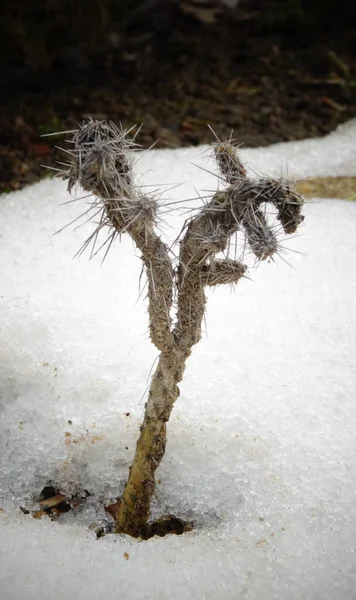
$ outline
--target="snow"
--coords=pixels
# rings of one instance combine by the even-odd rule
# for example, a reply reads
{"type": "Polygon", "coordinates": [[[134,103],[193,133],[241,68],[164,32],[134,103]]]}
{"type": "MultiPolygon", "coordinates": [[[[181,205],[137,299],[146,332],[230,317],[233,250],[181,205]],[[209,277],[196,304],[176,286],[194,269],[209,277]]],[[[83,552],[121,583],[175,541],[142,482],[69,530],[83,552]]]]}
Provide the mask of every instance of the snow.
{"type": "MultiPolygon", "coordinates": [[[[129,238],[115,245],[102,265],[101,257],[72,259],[93,225],[87,224],[74,233],[72,227],[52,236],[82,211],[85,200],[61,206],[68,198],[63,181],[47,180],[0,199],[1,290],[0,353],[0,532],[0,580],[3,600],[58,600],[69,596],[78,600],[205,599],[351,600],[356,597],[356,519],[355,496],[356,466],[356,377],[354,363],[356,339],[356,270],[356,203],[319,199],[305,205],[305,227],[289,243],[288,265],[281,260],[251,270],[252,281],[244,280],[233,291],[225,286],[209,293],[206,334],[191,356],[169,427],[167,451],[159,470],[153,517],[170,513],[196,522],[193,532],[143,541],[110,534],[97,540],[89,525],[108,519],[101,506],[122,493],[142,417],[147,378],[158,353],[148,339],[145,297],[139,297],[140,261],[129,238]],[[19,507],[36,508],[36,497],[50,481],[66,493],[91,492],[87,504],[53,522],[23,514],[19,507]]],[[[356,174],[356,121],[350,121],[325,138],[242,150],[242,157],[254,170],[274,175],[287,171],[291,178],[356,174]]],[[[141,156],[136,168],[145,184],[162,188],[162,197],[173,200],[196,196],[193,185],[201,190],[216,189],[216,178],[191,163],[213,168],[203,147],[168,151],[152,151],[141,156]]],[[[184,217],[167,213],[165,235],[173,239],[184,217]]]]}

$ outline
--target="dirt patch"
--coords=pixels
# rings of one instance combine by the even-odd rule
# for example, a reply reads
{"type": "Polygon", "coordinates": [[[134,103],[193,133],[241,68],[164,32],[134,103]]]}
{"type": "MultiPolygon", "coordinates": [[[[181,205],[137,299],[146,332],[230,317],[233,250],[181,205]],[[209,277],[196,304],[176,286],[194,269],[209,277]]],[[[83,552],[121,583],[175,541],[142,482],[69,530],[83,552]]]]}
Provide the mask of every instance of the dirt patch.
{"type": "MultiPolygon", "coordinates": [[[[38,509],[33,511],[20,507],[24,514],[31,514],[33,518],[37,519],[48,518],[52,520],[57,520],[64,514],[84,505],[86,501],[91,495],[88,491],[84,490],[81,494],[73,496],[67,496],[54,486],[51,483],[43,488],[38,499],[38,509]]],[[[185,521],[173,515],[166,515],[153,522],[145,524],[139,537],[144,540],[147,540],[154,536],[163,537],[170,534],[179,535],[193,530],[194,526],[192,522],[185,521]]],[[[119,498],[116,503],[105,507],[109,519],[108,523],[104,526],[94,523],[90,525],[90,529],[100,538],[109,533],[114,533],[115,529],[115,518],[120,502],[119,498]]]]}
{"type": "Polygon", "coordinates": [[[76,128],[78,122],[89,117],[122,121],[125,127],[144,123],[138,141],[146,148],[158,140],[157,147],[176,147],[211,142],[211,135],[207,123],[221,136],[227,135],[233,129],[238,140],[249,146],[254,146],[323,135],[332,130],[340,123],[356,116],[355,90],[356,86],[356,31],[352,24],[332,22],[317,30],[304,27],[279,30],[263,21],[254,1],[250,1],[234,12],[228,12],[214,25],[205,25],[183,14],[175,4],[158,16],[132,22],[122,31],[108,35],[106,41],[92,45],[65,43],[54,28],[51,46],[42,52],[46,60],[36,62],[17,58],[1,68],[0,87],[7,90],[1,99],[0,133],[0,192],[9,192],[37,180],[46,174],[41,164],[54,165],[54,161],[61,159],[55,148],[56,140],[39,136],[56,131],[76,128]]]}

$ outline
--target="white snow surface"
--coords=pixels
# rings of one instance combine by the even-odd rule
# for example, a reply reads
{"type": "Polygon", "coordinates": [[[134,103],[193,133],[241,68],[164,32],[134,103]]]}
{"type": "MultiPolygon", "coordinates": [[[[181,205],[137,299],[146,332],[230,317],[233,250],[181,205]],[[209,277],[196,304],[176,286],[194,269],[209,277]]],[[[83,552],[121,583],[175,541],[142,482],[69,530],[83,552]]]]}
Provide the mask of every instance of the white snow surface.
{"type": "MultiPolygon", "coordinates": [[[[347,600],[356,599],[356,347],[356,203],[320,199],[305,204],[306,219],[299,235],[289,240],[287,261],[260,265],[234,289],[225,286],[209,292],[205,334],[201,343],[194,348],[169,425],[166,454],[157,473],[157,493],[153,505],[153,517],[170,513],[196,522],[193,532],[141,541],[112,533],[98,540],[89,525],[107,520],[101,505],[122,493],[138,435],[149,373],[157,354],[147,335],[147,308],[144,294],[139,298],[140,258],[129,238],[117,241],[102,265],[101,256],[72,258],[94,226],[89,223],[73,233],[73,225],[56,236],[52,234],[81,213],[87,199],[60,206],[69,199],[64,181],[46,180],[0,199],[1,288],[0,293],[0,508],[1,600],[87,600],[270,599],[347,600]],[[66,493],[91,492],[86,505],[54,522],[22,514],[19,507],[37,508],[36,498],[49,481],[66,493]]],[[[290,177],[356,175],[356,121],[350,121],[325,138],[242,150],[242,157],[253,170],[274,175],[288,172],[290,177]]],[[[217,178],[191,163],[214,169],[202,147],[193,149],[160,150],[143,153],[136,169],[145,184],[160,187],[165,203],[196,196],[195,188],[215,190],[217,178]]],[[[173,224],[163,232],[172,240],[185,218],[168,212],[164,218],[173,224]]]]}

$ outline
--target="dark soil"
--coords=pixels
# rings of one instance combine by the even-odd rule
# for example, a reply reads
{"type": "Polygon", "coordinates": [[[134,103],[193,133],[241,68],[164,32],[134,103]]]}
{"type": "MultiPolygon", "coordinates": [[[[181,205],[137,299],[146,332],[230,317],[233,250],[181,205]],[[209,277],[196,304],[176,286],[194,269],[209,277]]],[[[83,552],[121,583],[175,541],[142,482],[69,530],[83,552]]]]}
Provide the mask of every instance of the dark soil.
{"type": "MultiPolygon", "coordinates": [[[[19,507],[25,515],[32,514],[32,518],[39,519],[48,517],[52,520],[57,520],[65,513],[84,505],[90,494],[86,489],[80,494],[76,496],[66,496],[57,488],[50,483],[43,488],[38,499],[39,510],[31,511],[25,508],[19,507]]],[[[145,540],[155,536],[163,537],[171,534],[180,535],[193,530],[194,526],[193,522],[185,521],[173,515],[166,515],[153,522],[146,524],[140,533],[139,537],[145,540]]],[[[93,522],[89,527],[96,535],[98,539],[109,533],[114,533],[116,513],[120,504],[120,499],[115,503],[104,508],[113,519],[105,525],[99,525],[93,522]]]]}
{"type": "Polygon", "coordinates": [[[53,165],[55,160],[62,160],[54,147],[58,139],[40,138],[41,134],[76,128],[77,123],[89,117],[123,122],[126,127],[143,123],[138,140],[145,148],[158,140],[157,147],[176,147],[211,142],[212,136],[207,123],[221,136],[228,135],[233,128],[239,142],[253,146],[326,134],[338,124],[356,116],[356,29],[351,22],[347,24],[334,20],[318,28],[298,25],[278,29],[264,22],[254,0],[250,1],[234,12],[228,10],[216,25],[204,25],[185,15],[174,4],[158,15],[127,23],[123,31],[112,30],[101,43],[66,45],[59,35],[36,56],[29,53],[25,58],[17,56],[2,66],[0,76],[1,99],[0,116],[0,192],[7,192],[17,189],[44,176],[42,164],[53,165]]]}

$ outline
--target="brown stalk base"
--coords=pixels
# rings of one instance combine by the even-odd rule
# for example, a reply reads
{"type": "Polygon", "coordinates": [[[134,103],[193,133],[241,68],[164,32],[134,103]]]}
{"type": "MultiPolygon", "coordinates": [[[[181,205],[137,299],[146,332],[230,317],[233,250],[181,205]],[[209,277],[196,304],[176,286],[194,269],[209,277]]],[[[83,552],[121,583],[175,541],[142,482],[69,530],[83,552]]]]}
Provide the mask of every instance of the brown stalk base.
{"type": "Polygon", "coordinates": [[[144,418],[139,439],[137,443],[135,456],[129,473],[129,477],[116,516],[116,533],[125,533],[133,537],[147,537],[147,531],[151,500],[155,489],[155,473],[164,455],[166,443],[166,424],[169,419],[174,403],[179,395],[179,389],[177,384],[181,381],[184,372],[186,356],[177,349],[161,353],[157,368],[152,380],[144,418]]]}
{"type": "MultiPolygon", "coordinates": [[[[169,514],[161,517],[157,520],[151,523],[147,523],[142,526],[140,533],[137,537],[143,540],[147,540],[155,536],[164,537],[167,535],[179,535],[194,530],[194,523],[190,521],[185,521],[173,515],[169,514]]],[[[116,521],[121,503],[120,498],[116,503],[105,507],[105,509],[116,521]]]]}

